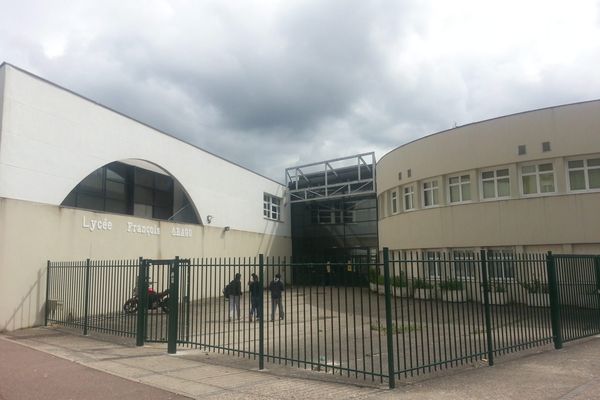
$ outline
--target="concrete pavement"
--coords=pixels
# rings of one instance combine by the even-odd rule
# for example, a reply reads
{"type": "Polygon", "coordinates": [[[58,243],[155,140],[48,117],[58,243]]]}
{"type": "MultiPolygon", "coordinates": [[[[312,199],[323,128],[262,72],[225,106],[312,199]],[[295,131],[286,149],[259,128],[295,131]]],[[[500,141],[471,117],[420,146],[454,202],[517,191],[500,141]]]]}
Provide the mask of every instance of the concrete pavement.
{"type": "Polygon", "coordinates": [[[122,378],[135,387],[123,388],[121,392],[102,390],[103,398],[134,398],[181,399],[177,395],[201,399],[325,399],[329,398],[384,399],[398,398],[409,399],[551,399],[569,400],[600,399],[600,336],[568,344],[560,351],[547,348],[498,360],[495,367],[470,367],[452,370],[418,379],[400,379],[395,390],[389,390],[383,385],[267,363],[267,371],[256,371],[257,362],[235,356],[180,349],[177,355],[167,355],[165,345],[148,345],[137,349],[130,340],[113,337],[84,337],[75,332],[52,328],[36,328],[5,334],[0,341],[0,400],[7,400],[37,397],[18,397],[18,389],[22,386],[44,390],[44,400],[84,397],[70,395],[90,392],[89,381],[98,382],[98,388],[118,389],[113,380],[122,378]],[[56,356],[85,371],[71,372],[67,367],[61,367],[67,377],[63,382],[54,382],[44,377],[43,373],[32,373],[32,365],[46,365],[34,357],[51,357],[56,356]],[[145,394],[143,390],[162,390],[145,394]]]}

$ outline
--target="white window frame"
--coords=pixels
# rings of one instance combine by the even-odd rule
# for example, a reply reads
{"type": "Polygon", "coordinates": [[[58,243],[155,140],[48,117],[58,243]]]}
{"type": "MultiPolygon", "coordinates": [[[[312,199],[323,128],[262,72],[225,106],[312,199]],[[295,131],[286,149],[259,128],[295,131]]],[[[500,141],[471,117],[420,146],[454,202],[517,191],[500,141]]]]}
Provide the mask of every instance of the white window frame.
{"type": "Polygon", "coordinates": [[[472,183],[470,174],[458,174],[456,175],[448,176],[447,181],[447,198],[448,204],[458,204],[469,203],[473,201],[472,196],[471,187],[471,183],[472,183]],[[460,199],[459,201],[452,201],[451,194],[451,187],[458,186],[460,199]],[[468,189],[471,199],[467,200],[463,199],[462,185],[468,185],[468,189]],[[451,184],[450,180],[454,178],[458,178],[458,183],[451,184]],[[468,182],[463,182],[464,177],[468,178],[468,182]]]}
{"type": "Polygon", "coordinates": [[[450,253],[452,258],[453,271],[452,271],[454,279],[465,280],[474,280],[477,276],[476,270],[479,263],[478,259],[477,259],[475,250],[471,248],[466,249],[452,249],[450,253]],[[467,274],[459,274],[457,271],[457,263],[461,263],[459,262],[465,262],[466,267],[461,268],[466,272],[470,272],[467,274]]]}
{"type": "Polygon", "coordinates": [[[392,215],[398,214],[400,211],[399,202],[398,204],[399,197],[399,193],[397,189],[395,189],[390,192],[390,201],[391,211],[392,215]]]}
{"type": "Polygon", "coordinates": [[[519,176],[520,192],[523,197],[533,197],[553,195],[557,193],[557,189],[555,167],[552,161],[545,162],[541,161],[539,161],[532,163],[526,163],[519,165],[518,169],[519,171],[519,176]],[[553,179],[553,183],[554,191],[541,193],[541,181],[540,176],[550,174],[551,172],[553,179]],[[524,191],[524,186],[523,177],[527,176],[535,176],[536,182],[536,193],[530,193],[526,194],[524,191]],[[552,167],[551,171],[540,171],[539,169],[540,165],[545,165],[549,163],[552,167]],[[524,173],[522,168],[535,166],[535,172],[524,173]]]}
{"type": "Polygon", "coordinates": [[[402,200],[403,200],[402,204],[404,211],[410,211],[415,210],[415,186],[416,185],[413,184],[405,186],[402,189],[402,195],[403,193],[402,200]],[[407,198],[408,200],[409,198],[411,207],[409,208],[406,207],[407,203],[407,198]]]}
{"type": "Polygon", "coordinates": [[[263,195],[263,217],[270,220],[277,221],[281,221],[281,212],[282,198],[275,196],[265,192],[263,195]]]}
{"type": "Polygon", "coordinates": [[[490,280],[499,281],[513,281],[517,273],[515,253],[513,248],[487,248],[486,251],[486,259],[488,267],[488,274],[490,280]],[[497,263],[503,263],[500,265],[501,273],[501,277],[495,275],[494,268],[498,268],[494,265],[497,263]],[[512,276],[508,276],[507,271],[507,267],[508,265],[512,266],[512,276]],[[495,252],[499,253],[500,257],[496,258],[491,255],[490,252],[495,252]],[[508,258],[512,261],[507,261],[511,264],[504,264],[506,258],[508,258]]]}
{"type": "Polygon", "coordinates": [[[434,280],[442,280],[442,267],[441,250],[426,250],[424,254],[425,260],[424,264],[427,268],[423,277],[428,277],[425,279],[434,280]],[[433,265],[434,275],[431,274],[432,267],[433,265]]]}
{"type": "Polygon", "coordinates": [[[573,193],[597,192],[600,191],[600,188],[590,189],[589,182],[589,169],[593,170],[600,169],[600,166],[596,166],[588,167],[588,160],[600,159],[600,155],[594,155],[596,156],[591,156],[572,158],[566,160],[565,164],[567,179],[567,191],[573,193]],[[571,171],[583,171],[584,175],[585,189],[571,189],[571,185],[570,174],[571,171]],[[583,167],[569,168],[569,163],[574,161],[583,161],[583,167]]]}
{"type": "Polygon", "coordinates": [[[440,203],[440,187],[438,179],[433,179],[425,181],[421,182],[422,204],[422,208],[428,208],[439,207],[440,203]],[[431,199],[432,204],[426,206],[426,201],[428,193],[430,193],[431,199]],[[437,191],[437,203],[434,203],[435,195],[437,191]],[[426,189],[426,185],[430,185],[432,186],[426,189]]]}
{"type": "Polygon", "coordinates": [[[511,177],[510,168],[506,167],[495,167],[497,168],[486,169],[479,172],[480,193],[480,197],[481,201],[492,201],[506,199],[511,199],[511,177]],[[498,196],[498,179],[508,179],[509,194],[506,196],[498,196]],[[488,181],[492,181],[494,184],[494,197],[484,198],[484,182],[488,181]],[[509,175],[498,177],[497,172],[502,171],[507,170],[509,175]],[[483,174],[489,172],[493,172],[493,178],[488,178],[484,179],[483,174]]]}

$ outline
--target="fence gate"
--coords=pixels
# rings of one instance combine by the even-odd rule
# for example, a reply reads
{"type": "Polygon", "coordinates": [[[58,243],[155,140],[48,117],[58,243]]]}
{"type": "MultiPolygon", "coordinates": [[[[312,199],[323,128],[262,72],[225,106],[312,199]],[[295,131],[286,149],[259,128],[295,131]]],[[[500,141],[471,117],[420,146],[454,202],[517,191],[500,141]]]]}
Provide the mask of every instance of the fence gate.
{"type": "Polygon", "coordinates": [[[141,259],[137,285],[138,289],[138,300],[137,327],[144,327],[143,331],[137,330],[137,341],[138,345],[149,342],[169,343],[169,352],[175,352],[176,335],[180,309],[179,305],[180,281],[179,276],[180,270],[189,264],[189,260],[180,260],[178,257],[174,259],[159,260],[151,259],[141,259]]]}
{"type": "Polygon", "coordinates": [[[600,334],[600,256],[570,255],[554,255],[555,264],[559,310],[560,334],[562,341],[570,341],[593,335],[600,334]]]}

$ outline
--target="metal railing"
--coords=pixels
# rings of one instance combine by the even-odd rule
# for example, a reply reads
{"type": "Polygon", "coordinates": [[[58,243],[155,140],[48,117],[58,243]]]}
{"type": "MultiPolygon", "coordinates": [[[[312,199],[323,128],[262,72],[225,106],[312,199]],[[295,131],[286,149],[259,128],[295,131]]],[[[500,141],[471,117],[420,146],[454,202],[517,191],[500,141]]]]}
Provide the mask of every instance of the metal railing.
{"type": "Polygon", "coordinates": [[[177,346],[193,347],[257,360],[261,370],[266,363],[279,364],[388,383],[393,388],[397,379],[473,363],[493,365],[496,357],[549,343],[560,349],[562,342],[600,333],[600,257],[543,254],[441,253],[407,253],[394,257],[384,248],[382,260],[366,259],[341,262],[301,262],[281,257],[178,259],[169,260],[93,261],[61,263],[49,262],[46,312],[47,322],[101,332],[135,337],[139,346],[146,341],[167,342],[169,352],[176,352],[177,346]],[[272,301],[272,282],[277,274],[284,284],[281,301],[272,301]],[[222,292],[238,276],[239,287],[226,298],[222,292]],[[251,274],[256,274],[256,286],[250,290],[251,274]],[[125,305],[134,300],[137,307],[134,311],[125,305]],[[315,279],[303,279],[308,273],[315,279]]]}
{"type": "Polygon", "coordinates": [[[126,312],[122,307],[128,299],[135,295],[136,279],[139,269],[139,260],[101,261],[89,259],[85,261],[69,262],[47,262],[47,278],[45,312],[45,324],[52,323],[81,328],[84,334],[93,331],[131,337],[135,336],[137,324],[135,314],[126,312]]]}

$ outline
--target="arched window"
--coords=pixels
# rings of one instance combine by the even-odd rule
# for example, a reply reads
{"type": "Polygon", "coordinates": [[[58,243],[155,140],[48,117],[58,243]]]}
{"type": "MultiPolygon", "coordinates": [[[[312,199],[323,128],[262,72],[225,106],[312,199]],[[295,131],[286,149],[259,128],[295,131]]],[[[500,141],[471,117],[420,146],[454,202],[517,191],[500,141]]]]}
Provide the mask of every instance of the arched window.
{"type": "Polygon", "coordinates": [[[65,206],[107,212],[131,215],[143,218],[149,218],[188,223],[198,223],[198,219],[189,199],[182,186],[170,175],[121,162],[113,162],[96,170],[86,177],[71,191],[61,205],[65,206]]]}

